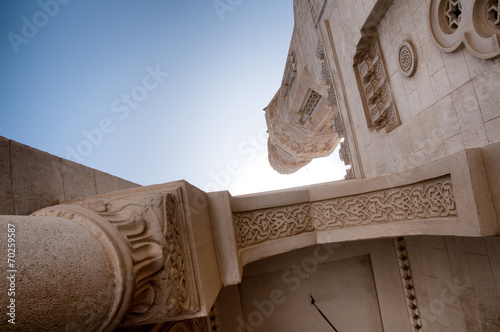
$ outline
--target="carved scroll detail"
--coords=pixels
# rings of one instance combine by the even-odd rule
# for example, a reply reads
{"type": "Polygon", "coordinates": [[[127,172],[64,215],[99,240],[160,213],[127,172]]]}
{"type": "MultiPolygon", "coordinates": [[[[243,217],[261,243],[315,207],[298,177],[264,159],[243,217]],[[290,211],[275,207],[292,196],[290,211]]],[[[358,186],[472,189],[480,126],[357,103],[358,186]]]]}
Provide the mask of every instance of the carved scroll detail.
{"type": "Polygon", "coordinates": [[[137,325],[142,323],[161,322],[172,316],[199,311],[199,306],[192,268],[190,264],[190,252],[187,242],[182,240],[186,236],[182,218],[176,206],[176,197],[170,193],[155,193],[144,195],[135,195],[106,198],[91,198],[74,204],[92,211],[101,216],[117,228],[119,232],[125,236],[129,243],[133,261],[133,271],[135,278],[135,290],[132,302],[122,323],[124,325],[137,325]]]}
{"type": "Polygon", "coordinates": [[[455,217],[457,213],[451,180],[449,176],[443,177],[409,185],[361,194],[281,207],[234,213],[234,222],[238,247],[243,248],[263,242],[296,235],[317,230],[322,230],[390,222],[420,220],[455,217]]]}

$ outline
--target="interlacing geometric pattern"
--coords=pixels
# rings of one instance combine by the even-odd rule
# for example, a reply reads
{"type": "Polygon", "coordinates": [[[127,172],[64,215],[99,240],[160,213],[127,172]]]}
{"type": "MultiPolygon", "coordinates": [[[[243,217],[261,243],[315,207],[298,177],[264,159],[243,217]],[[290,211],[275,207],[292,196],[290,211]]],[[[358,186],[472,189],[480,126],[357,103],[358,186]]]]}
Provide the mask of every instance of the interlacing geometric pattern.
{"type": "Polygon", "coordinates": [[[380,223],[454,217],[457,215],[456,206],[451,180],[449,176],[438,178],[410,185],[355,195],[280,207],[234,213],[234,220],[237,242],[240,249],[263,242],[296,235],[307,232],[380,223]]]}
{"type": "Polygon", "coordinates": [[[446,177],[407,186],[388,189],[365,194],[344,197],[318,202],[312,204],[312,213],[316,229],[320,230],[359,225],[364,225],[379,222],[389,222],[441,218],[456,216],[456,209],[450,177],[446,177]]]}
{"type": "Polygon", "coordinates": [[[265,209],[255,211],[239,213],[234,213],[234,220],[237,243],[240,248],[243,248],[263,242],[296,235],[306,232],[310,232],[314,230],[309,212],[310,207],[310,203],[303,203],[284,207],[265,209]]]}

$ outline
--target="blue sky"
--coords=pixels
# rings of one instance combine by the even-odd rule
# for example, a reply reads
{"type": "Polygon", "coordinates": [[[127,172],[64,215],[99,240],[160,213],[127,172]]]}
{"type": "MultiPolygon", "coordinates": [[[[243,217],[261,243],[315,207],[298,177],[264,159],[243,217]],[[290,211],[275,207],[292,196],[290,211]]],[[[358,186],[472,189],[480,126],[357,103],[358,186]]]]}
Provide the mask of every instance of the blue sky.
{"type": "Polygon", "coordinates": [[[337,156],[318,159],[296,174],[287,176],[279,175],[267,163],[266,128],[263,109],[270,101],[280,86],[293,28],[292,0],[258,0],[120,1],[46,0],[34,1],[2,0],[0,4],[0,52],[2,107],[0,111],[0,135],[48,152],[144,185],[184,179],[204,190],[212,191],[229,189],[233,195],[334,180],[344,175],[337,156]]]}

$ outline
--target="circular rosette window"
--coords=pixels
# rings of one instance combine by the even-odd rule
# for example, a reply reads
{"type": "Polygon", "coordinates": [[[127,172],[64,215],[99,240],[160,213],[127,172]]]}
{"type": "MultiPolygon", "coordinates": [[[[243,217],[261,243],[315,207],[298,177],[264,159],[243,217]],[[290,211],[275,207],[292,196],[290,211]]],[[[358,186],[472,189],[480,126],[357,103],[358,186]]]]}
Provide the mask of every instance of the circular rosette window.
{"type": "Polygon", "coordinates": [[[463,31],[467,24],[467,11],[470,5],[467,1],[455,0],[431,0],[429,10],[429,21],[431,33],[440,49],[445,52],[450,52],[454,51],[462,45],[463,41],[463,31]]]}
{"type": "Polygon", "coordinates": [[[499,14],[500,0],[476,0],[474,7],[474,11],[473,15],[474,19],[474,27],[483,38],[489,38],[496,35],[500,32],[500,19],[499,14]]]}
{"type": "Polygon", "coordinates": [[[500,18],[499,14],[500,4],[500,0],[477,0],[473,1],[459,0],[430,0],[429,7],[429,19],[430,31],[438,47],[444,52],[453,52],[463,45],[476,57],[486,59],[490,59],[500,55],[500,18]]]}

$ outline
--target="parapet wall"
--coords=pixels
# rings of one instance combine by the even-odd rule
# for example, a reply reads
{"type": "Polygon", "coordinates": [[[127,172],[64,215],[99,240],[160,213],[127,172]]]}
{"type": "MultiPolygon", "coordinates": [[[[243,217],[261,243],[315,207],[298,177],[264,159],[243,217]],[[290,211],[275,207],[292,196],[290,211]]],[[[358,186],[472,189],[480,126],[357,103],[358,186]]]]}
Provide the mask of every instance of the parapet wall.
{"type": "Polygon", "coordinates": [[[28,215],[42,208],[63,202],[113,191],[135,187],[139,185],[114,176],[73,162],[50,154],[0,136],[0,215],[28,215]]]}

